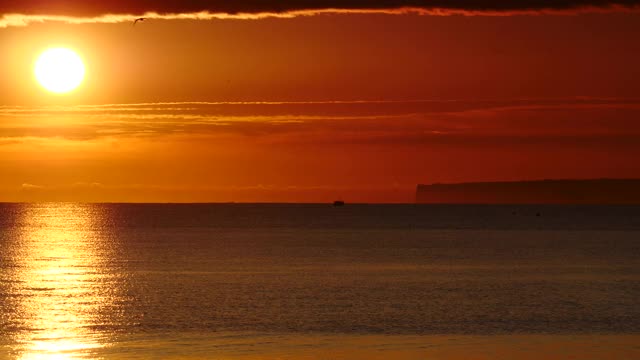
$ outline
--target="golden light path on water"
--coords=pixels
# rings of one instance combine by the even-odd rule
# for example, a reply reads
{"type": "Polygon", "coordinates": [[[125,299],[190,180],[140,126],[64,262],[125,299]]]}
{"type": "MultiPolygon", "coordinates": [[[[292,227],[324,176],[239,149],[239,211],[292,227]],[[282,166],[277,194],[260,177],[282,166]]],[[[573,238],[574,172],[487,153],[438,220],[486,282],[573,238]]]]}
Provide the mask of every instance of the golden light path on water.
{"type": "Polygon", "coordinates": [[[114,289],[110,288],[109,274],[102,269],[109,249],[104,242],[99,242],[99,214],[89,206],[73,204],[58,204],[27,207],[22,216],[27,226],[22,227],[18,239],[18,262],[14,279],[21,288],[21,303],[17,304],[24,331],[16,334],[14,353],[21,360],[90,358],[94,350],[105,346],[107,340],[95,328],[101,324],[100,313],[111,301],[114,289]]]}

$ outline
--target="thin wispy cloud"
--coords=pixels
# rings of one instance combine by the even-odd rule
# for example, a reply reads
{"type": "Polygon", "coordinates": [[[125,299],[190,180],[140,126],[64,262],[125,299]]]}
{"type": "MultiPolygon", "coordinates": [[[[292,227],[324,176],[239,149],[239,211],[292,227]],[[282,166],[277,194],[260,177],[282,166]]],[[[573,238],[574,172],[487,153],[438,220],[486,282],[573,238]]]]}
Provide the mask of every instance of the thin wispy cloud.
{"type": "Polygon", "coordinates": [[[640,136],[633,121],[640,113],[640,99],[570,98],[566,99],[481,100],[469,101],[455,100],[433,101],[361,101],[221,103],[191,102],[34,107],[0,107],[0,144],[10,145],[18,141],[33,141],[37,139],[63,139],[69,141],[90,141],[98,139],[154,138],[171,137],[189,140],[228,137],[247,137],[259,142],[279,143],[404,144],[505,144],[538,142],[595,143],[600,139],[608,143],[628,144],[640,141],[640,136]]]}
{"type": "Polygon", "coordinates": [[[429,1],[425,0],[393,0],[383,1],[361,0],[332,1],[322,0],[266,2],[249,0],[228,2],[215,2],[199,0],[130,1],[108,2],[66,1],[47,1],[26,0],[18,2],[3,2],[0,6],[0,27],[19,26],[51,21],[75,24],[94,23],[112,23],[131,22],[133,18],[140,17],[161,20],[199,20],[285,18],[331,14],[410,14],[441,16],[459,15],[470,16],[496,16],[552,14],[561,15],[592,12],[610,12],[637,11],[640,4],[640,0],[568,0],[552,1],[544,0],[510,1],[488,0],[479,1],[467,0],[454,1],[450,0],[429,1]]]}

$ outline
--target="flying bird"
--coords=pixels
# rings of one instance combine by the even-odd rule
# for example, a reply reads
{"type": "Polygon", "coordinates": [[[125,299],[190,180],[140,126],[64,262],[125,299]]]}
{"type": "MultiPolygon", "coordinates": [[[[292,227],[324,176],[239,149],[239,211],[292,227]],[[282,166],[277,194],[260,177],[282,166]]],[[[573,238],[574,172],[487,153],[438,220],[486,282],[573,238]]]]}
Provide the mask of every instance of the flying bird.
{"type": "Polygon", "coordinates": [[[135,19],[133,25],[134,26],[135,26],[137,22],[142,22],[148,19],[144,17],[140,17],[140,18],[135,19]]]}

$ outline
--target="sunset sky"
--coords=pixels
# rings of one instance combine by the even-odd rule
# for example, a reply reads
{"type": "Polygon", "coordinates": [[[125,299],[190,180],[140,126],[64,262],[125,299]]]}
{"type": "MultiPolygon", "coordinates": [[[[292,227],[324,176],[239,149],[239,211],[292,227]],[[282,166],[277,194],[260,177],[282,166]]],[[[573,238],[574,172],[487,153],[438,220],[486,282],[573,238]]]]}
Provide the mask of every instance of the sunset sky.
{"type": "Polygon", "coordinates": [[[353,202],[412,202],[417,183],[558,178],[640,178],[640,1],[362,1],[233,2],[201,1],[23,1],[2,1],[0,12],[0,201],[240,201],[325,202],[340,198],[353,202]],[[51,47],[69,47],[81,57],[87,70],[82,85],[68,94],[54,94],[44,89],[34,77],[34,65],[40,53],[51,47]],[[133,26],[133,19],[143,16],[148,19],[133,26]]]}

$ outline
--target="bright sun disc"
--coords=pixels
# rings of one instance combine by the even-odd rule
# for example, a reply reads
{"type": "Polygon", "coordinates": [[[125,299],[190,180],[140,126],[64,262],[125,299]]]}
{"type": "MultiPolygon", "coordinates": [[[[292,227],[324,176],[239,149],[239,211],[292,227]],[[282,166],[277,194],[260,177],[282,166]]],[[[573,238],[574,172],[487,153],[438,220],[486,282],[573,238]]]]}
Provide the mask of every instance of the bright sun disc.
{"type": "Polygon", "coordinates": [[[66,93],[78,87],[81,83],[85,74],[85,68],[81,58],[72,50],[65,48],[53,48],[45,51],[38,58],[35,65],[35,76],[40,85],[49,91],[56,93],[66,93]]]}

